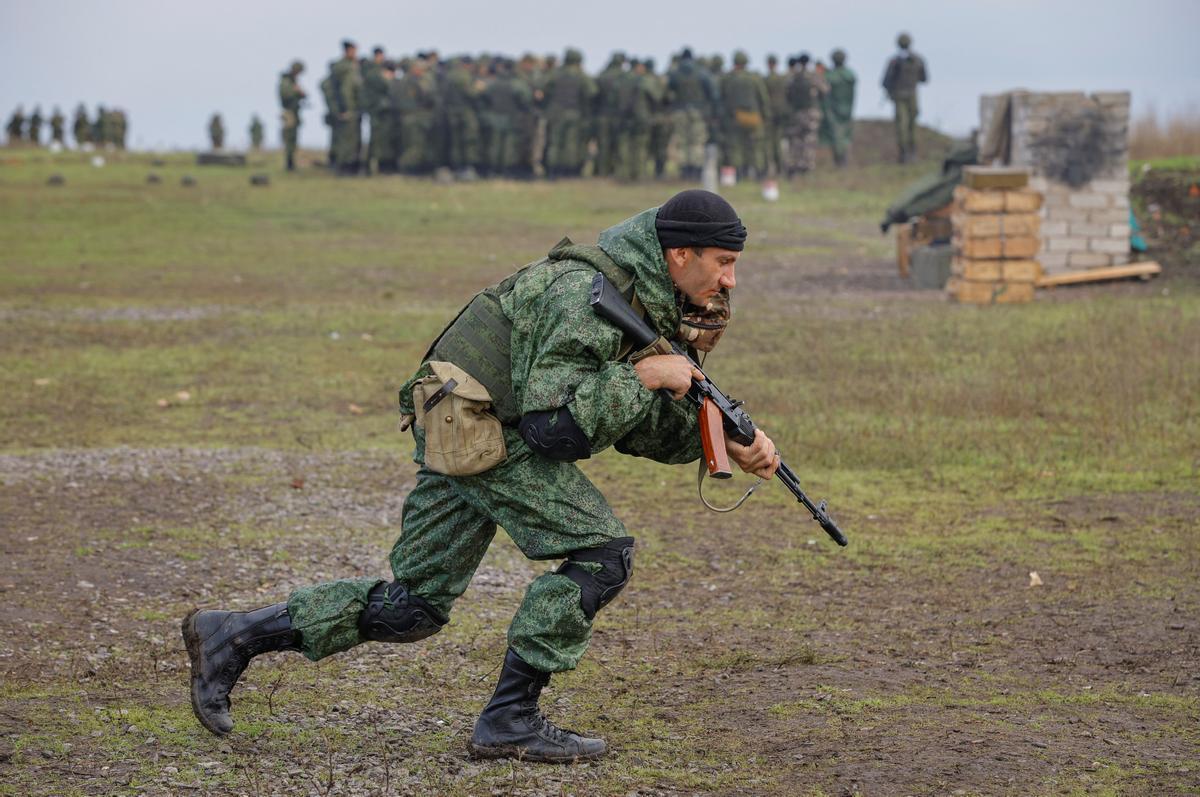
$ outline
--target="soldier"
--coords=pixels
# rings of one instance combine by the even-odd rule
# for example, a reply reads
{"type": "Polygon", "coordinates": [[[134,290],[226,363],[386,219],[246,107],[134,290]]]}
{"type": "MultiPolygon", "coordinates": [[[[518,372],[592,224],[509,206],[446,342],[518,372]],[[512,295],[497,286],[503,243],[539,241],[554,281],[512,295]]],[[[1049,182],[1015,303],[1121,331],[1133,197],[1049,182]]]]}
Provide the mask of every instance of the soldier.
{"type": "Polygon", "coordinates": [[[92,126],[88,119],[86,108],[82,102],[76,108],[73,120],[73,136],[76,142],[78,148],[93,141],[92,132],[92,126]]]}
{"type": "Polygon", "coordinates": [[[43,119],[39,105],[35,107],[29,118],[27,134],[28,139],[34,146],[40,146],[40,136],[43,119]]]}
{"type": "Polygon", "coordinates": [[[927,82],[927,68],[923,58],[910,50],[912,40],[910,34],[902,33],[896,38],[900,51],[891,58],[885,70],[882,85],[894,105],[894,122],[900,163],[910,162],[916,155],[916,144],[915,129],[918,112],[917,91],[918,84],[927,82]]]}
{"type": "Polygon", "coordinates": [[[6,126],[7,140],[9,146],[20,144],[23,138],[25,119],[22,106],[17,106],[10,118],[6,126]]]}
{"type": "Polygon", "coordinates": [[[669,155],[669,146],[672,133],[672,124],[671,115],[666,103],[667,84],[665,75],[655,74],[655,60],[648,58],[644,60],[647,79],[652,87],[654,99],[649,140],[649,155],[654,164],[654,174],[657,179],[663,179],[669,155]]]}
{"type": "Polygon", "coordinates": [[[586,132],[589,126],[589,113],[597,93],[595,81],[582,70],[582,53],[572,47],[566,51],[563,65],[550,73],[543,90],[547,127],[546,171],[550,177],[579,177],[586,158],[586,132]]]}
{"type": "Polygon", "coordinates": [[[479,98],[483,87],[476,78],[474,71],[474,62],[471,56],[464,56],[450,62],[441,89],[441,103],[446,135],[446,164],[460,178],[471,179],[475,176],[480,159],[480,130],[478,112],[479,98]]]}
{"type": "MultiPolygon", "coordinates": [[[[313,662],[366,642],[413,643],[434,635],[449,621],[452,604],[466,589],[500,524],[530,560],[565,560],[531,583],[508,631],[508,647],[493,696],[477,720],[467,748],[474,757],[567,763],[598,758],[608,751],[605,741],[559,728],[543,715],[537,703],[552,674],[574,669],[586,651],[595,614],[613,600],[631,579],[635,542],[599,491],[573,462],[608,448],[670,464],[697,460],[702,451],[696,412],[681,400],[699,373],[684,356],[623,352],[621,331],[592,311],[586,300],[598,272],[627,294],[636,293],[648,323],[664,338],[688,340],[678,295],[691,305],[709,307],[735,287],[735,266],[746,241],[746,230],[731,205],[715,194],[692,189],[603,231],[596,246],[560,242],[548,255],[477,295],[436,339],[421,365],[400,391],[404,430],[412,427],[419,473],[403,509],[401,535],[389,555],[393,579],[353,578],[300,588],[284,602],[247,612],[196,610],[183,619],[181,630],[191,662],[191,703],[203,727],[220,736],[233,730],[229,694],[253,657],[269,651],[298,651],[313,662]],[[471,424],[474,417],[486,424],[465,431],[483,444],[476,459],[451,461],[449,432],[471,424]]],[[[774,444],[761,430],[749,448],[728,440],[729,457],[745,471],[769,479],[779,465],[774,444]]],[[[715,346],[715,336],[703,342],[705,352],[715,346]]]]}
{"type": "Polygon", "coordinates": [[[625,53],[618,51],[612,54],[609,63],[596,79],[597,91],[593,116],[596,145],[595,176],[612,176],[616,169],[619,136],[618,132],[622,121],[618,108],[619,104],[616,98],[616,85],[621,79],[625,69],[626,59],[625,53]]]}
{"type": "Polygon", "coordinates": [[[710,139],[709,126],[719,99],[716,84],[707,68],[694,59],[691,49],[685,48],[667,76],[667,102],[672,118],[673,142],[672,146],[679,159],[681,177],[686,180],[699,180],[704,162],[704,147],[710,139]]]}
{"type": "Polygon", "coordinates": [[[428,64],[423,53],[419,53],[406,70],[393,95],[393,105],[399,119],[399,171],[410,174],[428,174],[434,167],[435,163],[432,137],[437,109],[437,96],[432,76],[427,72],[428,64]]]}
{"type": "Polygon", "coordinates": [[[371,60],[363,59],[360,64],[362,79],[362,95],[364,107],[370,122],[370,136],[364,166],[366,173],[371,173],[372,163],[377,164],[380,157],[386,148],[392,133],[388,125],[389,109],[388,83],[390,79],[384,75],[385,55],[382,47],[377,46],[373,48],[371,60]]]}
{"type": "Polygon", "coordinates": [[[213,151],[219,151],[223,149],[225,135],[225,131],[222,118],[220,113],[214,113],[210,119],[208,127],[208,131],[211,143],[211,147],[213,151]]]}
{"type": "Polygon", "coordinates": [[[357,45],[353,42],[346,40],[342,42],[343,57],[331,65],[331,76],[336,112],[336,126],[334,130],[334,160],[338,174],[344,176],[358,174],[361,164],[362,136],[361,132],[363,104],[363,80],[360,65],[357,59],[357,45]]]}
{"type": "Polygon", "coordinates": [[[788,138],[787,173],[789,177],[809,172],[814,168],[818,134],[821,121],[821,101],[825,86],[823,80],[809,70],[810,57],[806,52],[795,58],[795,67],[787,87],[788,123],[786,130],[788,138]]]}
{"type": "Polygon", "coordinates": [[[783,147],[782,141],[789,112],[787,89],[791,76],[779,72],[778,66],[779,62],[777,55],[769,54],[767,58],[768,73],[764,78],[769,99],[769,116],[766,121],[764,142],[769,171],[774,175],[783,175],[785,170],[782,151],[783,147]]]}
{"type": "Polygon", "coordinates": [[[303,61],[294,60],[287,71],[281,74],[278,89],[281,112],[282,139],[285,152],[285,163],[287,171],[295,171],[295,155],[298,143],[298,131],[301,124],[301,108],[305,101],[306,93],[297,82],[304,69],[303,61]]]}
{"type": "Polygon", "coordinates": [[[123,109],[115,109],[111,111],[111,129],[112,143],[117,149],[122,151],[126,149],[126,139],[128,128],[128,119],[123,109]]]}
{"type": "Polygon", "coordinates": [[[744,51],[737,51],[733,56],[734,70],[723,77],[720,86],[721,98],[724,110],[727,133],[726,163],[735,167],[739,176],[753,178],[766,173],[766,162],[763,144],[766,123],[769,118],[769,98],[763,77],[747,69],[748,57],[744,51]]]}
{"type": "Polygon", "coordinates": [[[51,133],[51,141],[61,146],[65,146],[65,118],[58,106],[55,106],[50,119],[51,133]]]}
{"type": "Polygon", "coordinates": [[[514,63],[508,60],[501,60],[493,69],[493,78],[485,89],[481,99],[481,114],[486,170],[490,175],[527,177],[527,160],[521,156],[529,147],[522,133],[529,128],[528,118],[533,109],[533,90],[526,82],[514,74],[514,63]]]}
{"type": "Polygon", "coordinates": [[[255,152],[259,151],[262,146],[264,134],[264,129],[261,119],[255,114],[253,114],[248,130],[251,148],[255,152]]]}
{"type": "Polygon", "coordinates": [[[629,70],[621,75],[615,86],[617,106],[621,120],[617,138],[618,145],[617,176],[626,181],[640,181],[648,159],[651,129],[656,108],[660,100],[656,85],[648,75],[645,61],[632,58],[629,70]]]}
{"type": "Polygon", "coordinates": [[[845,66],[846,56],[845,52],[839,48],[832,51],[831,57],[834,67],[824,73],[824,79],[829,87],[823,98],[820,134],[821,141],[831,147],[835,163],[840,167],[845,167],[848,163],[848,155],[852,137],[852,123],[856,78],[855,73],[845,66]]]}
{"type": "Polygon", "coordinates": [[[387,58],[381,65],[383,93],[377,100],[372,119],[372,149],[376,162],[377,171],[381,174],[395,174],[398,170],[398,123],[397,112],[393,105],[395,93],[394,88],[398,83],[396,76],[397,63],[387,58]]]}

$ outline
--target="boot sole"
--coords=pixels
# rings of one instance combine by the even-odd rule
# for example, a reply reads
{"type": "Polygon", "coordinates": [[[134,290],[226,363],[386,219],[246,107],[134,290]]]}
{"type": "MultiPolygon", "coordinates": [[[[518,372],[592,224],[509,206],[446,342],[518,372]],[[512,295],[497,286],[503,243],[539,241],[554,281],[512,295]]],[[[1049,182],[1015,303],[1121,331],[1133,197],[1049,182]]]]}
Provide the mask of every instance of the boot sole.
{"type": "Polygon", "coordinates": [[[540,763],[569,764],[596,760],[606,755],[607,750],[596,753],[584,755],[560,756],[546,756],[532,755],[524,748],[509,745],[493,746],[480,746],[469,742],[468,750],[472,758],[479,759],[493,759],[510,758],[522,761],[540,763]]]}
{"type": "Polygon", "coordinates": [[[194,715],[205,729],[217,736],[225,736],[228,732],[212,725],[207,717],[201,710],[197,689],[199,682],[201,651],[201,642],[194,626],[194,618],[201,610],[197,609],[188,614],[181,623],[181,631],[191,663],[190,692],[190,700],[194,715]]]}

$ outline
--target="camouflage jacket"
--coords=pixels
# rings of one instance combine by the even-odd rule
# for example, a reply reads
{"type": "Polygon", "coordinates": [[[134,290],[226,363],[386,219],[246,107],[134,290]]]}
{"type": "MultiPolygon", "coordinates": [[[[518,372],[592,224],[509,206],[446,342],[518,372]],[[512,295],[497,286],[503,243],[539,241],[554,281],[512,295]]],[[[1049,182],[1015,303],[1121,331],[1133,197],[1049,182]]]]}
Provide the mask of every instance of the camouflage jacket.
{"type": "MultiPolygon", "coordinates": [[[[556,247],[549,256],[531,265],[501,299],[501,308],[512,323],[511,348],[512,385],[521,413],[567,407],[590,441],[593,454],[614,445],[618,451],[673,464],[694,461],[701,454],[696,412],[686,401],[671,401],[643,386],[630,363],[618,360],[623,340],[619,330],[595,314],[589,304],[592,279],[598,271],[591,264],[594,248],[567,244],[556,247]]],[[[651,208],[602,232],[598,244],[605,254],[634,276],[634,291],[646,311],[646,321],[667,339],[678,335],[682,307],[670,278],[654,226],[657,208],[651,208]]],[[[411,413],[411,386],[430,371],[424,364],[401,389],[401,413],[411,413]]]]}

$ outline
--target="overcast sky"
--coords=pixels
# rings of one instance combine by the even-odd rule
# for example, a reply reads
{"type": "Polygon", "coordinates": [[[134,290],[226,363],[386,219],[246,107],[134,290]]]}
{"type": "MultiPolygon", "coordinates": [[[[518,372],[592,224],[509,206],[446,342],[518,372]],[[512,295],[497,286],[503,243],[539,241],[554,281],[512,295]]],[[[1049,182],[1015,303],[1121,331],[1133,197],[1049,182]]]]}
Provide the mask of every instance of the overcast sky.
{"type": "Polygon", "coordinates": [[[758,69],[770,51],[785,56],[805,50],[822,59],[839,45],[849,53],[848,63],[859,75],[856,116],[890,116],[878,83],[898,30],[908,30],[930,67],[931,83],[921,93],[921,121],[953,133],[964,133],[976,123],[979,94],[1019,87],[1048,90],[1132,90],[1135,114],[1154,106],[1161,112],[1200,109],[1200,0],[845,0],[841,2],[618,0],[591,3],[507,1],[329,3],[312,0],[0,0],[0,113],[6,118],[18,104],[71,111],[82,100],[93,110],[98,103],[120,106],[130,114],[130,144],[138,149],[205,146],[207,119],[216,110],[224,114],[229,145],[245,146],[250,115],[256,111],[267,122],[271,144],[278,143],[277,77],[294,57],[309,65],[301,80],[314,101],[305,114],[302,141],[310,147],[327,142],[316,85],[344,36],[367,48],[379,43],[395,55],[432,47],[442,52],[560,52],[566,44],[582,48],[589,71],[599,70],[612,48],[655,59],[661,65],[684,44],[703,54],[745,48],[758,69]]]}

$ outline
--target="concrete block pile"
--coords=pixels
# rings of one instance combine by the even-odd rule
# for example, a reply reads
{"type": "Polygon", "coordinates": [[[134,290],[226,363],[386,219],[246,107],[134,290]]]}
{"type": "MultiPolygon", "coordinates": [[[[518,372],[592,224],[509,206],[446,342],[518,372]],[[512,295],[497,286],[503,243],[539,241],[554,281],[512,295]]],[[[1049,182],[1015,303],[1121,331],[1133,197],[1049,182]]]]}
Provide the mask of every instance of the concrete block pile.
{"type": "Polygon", "coordinates": [[[1034,284],[1041,274],[1041,268],[1036,258],[1042,247],[1040,234],[1042,195],[1028,186],[1028,172],[1009,169],[987,169],[970,167],[964,171],[964,181],[955,190],[952,217],[954,254],[947,290],[950,296],[960,302],[976,304],[1014,303],[1031,301],[1034,295],[1034,284]]]}
{"type": "Polygon", "coordinates": [[[1101,92],[1088,95],[1081,92],[1044,93],[1017,91],[1002,95],[983,96],[981,100],[981,129],[991,130],[996,114],[1008,114],[1009,141],[1002,163],[1030,171],[1029,187],[1043,195],[1041,234],[1042,243],[1037,258],[1047,275],[1120,265],[1129,262],[1130,227],[1129,214],[1128,140],[1130,121],[1130,94],[1126,92],[1101,92]]]}

